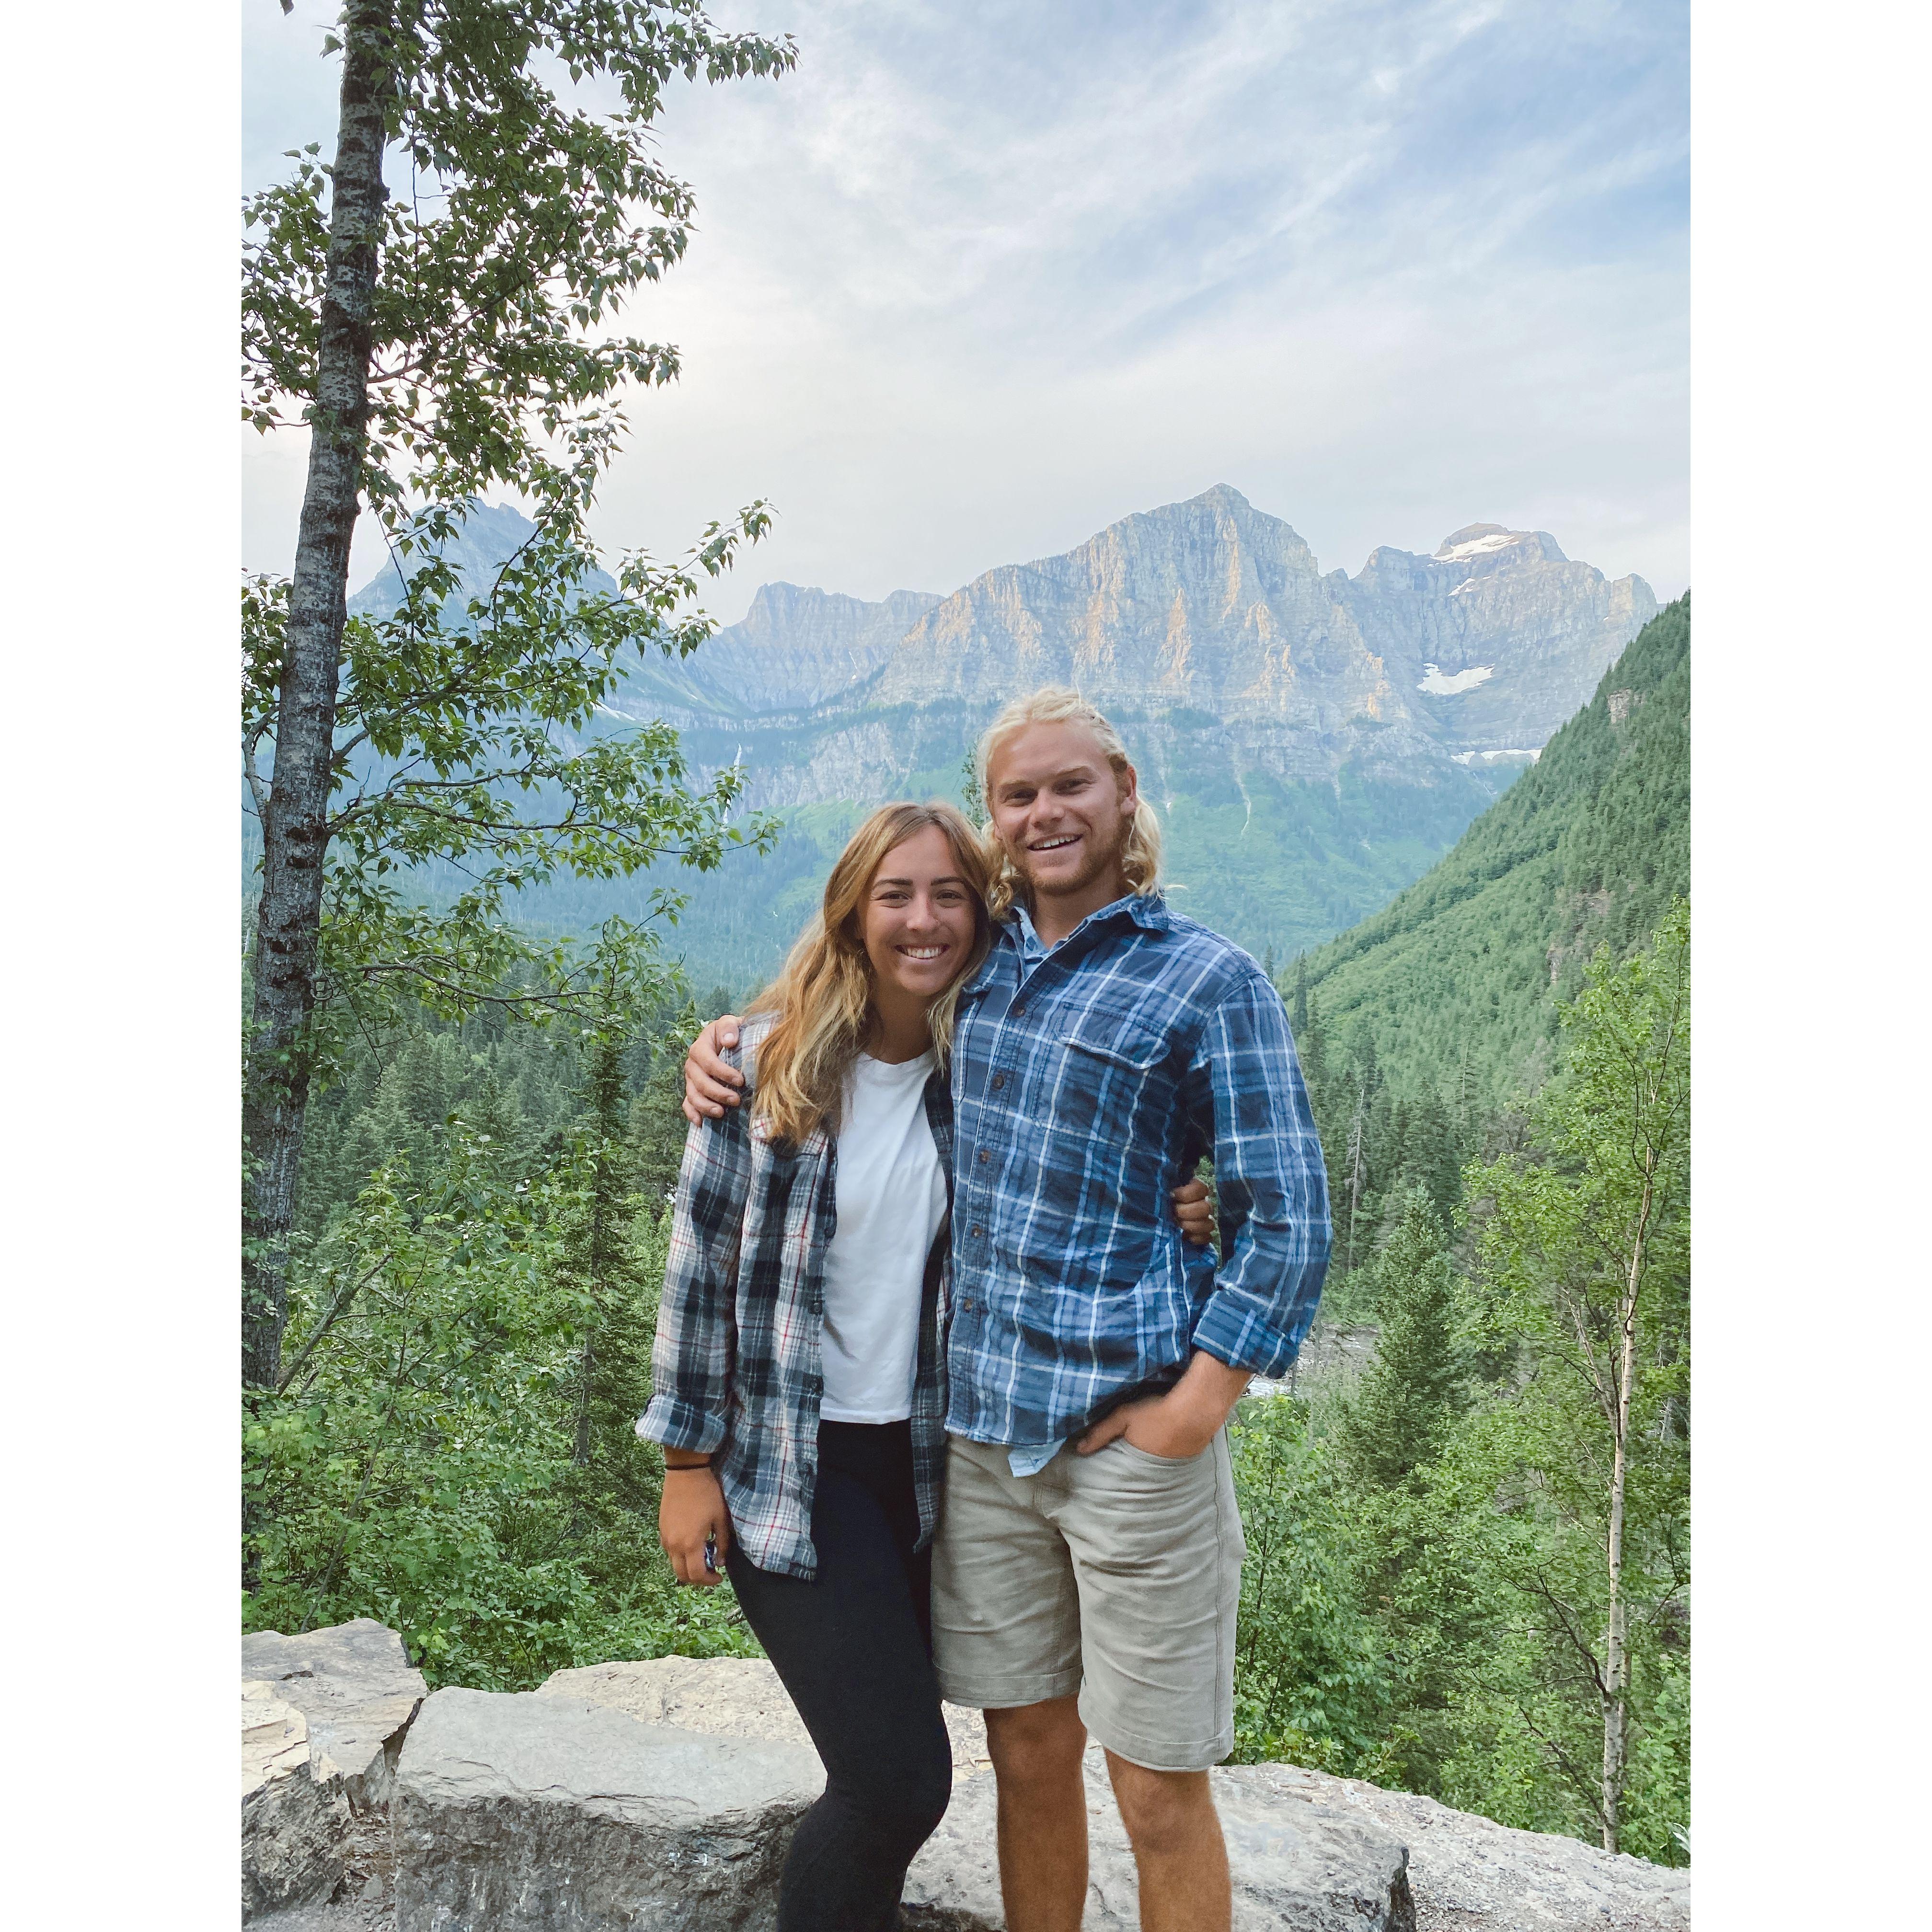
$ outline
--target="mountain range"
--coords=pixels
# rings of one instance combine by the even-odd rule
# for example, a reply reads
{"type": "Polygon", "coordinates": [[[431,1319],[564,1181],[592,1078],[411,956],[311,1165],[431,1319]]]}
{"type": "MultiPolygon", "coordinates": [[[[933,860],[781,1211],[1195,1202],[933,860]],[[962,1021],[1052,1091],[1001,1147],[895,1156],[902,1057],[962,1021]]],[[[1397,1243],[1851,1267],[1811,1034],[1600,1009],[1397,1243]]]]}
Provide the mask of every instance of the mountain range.
{"type": "MultiPolygon", "coordinates": [[[[673,946],[698,974],[737,986],[774,964],[813,902],[826,866],[863,808],[884,797],[958,794],[962,759],[1000,703],[1040,682],[1072,683],[1115,719],[1164,822],[1175,902],[1255,950],[1288,957],[1348,928],[1421,875],[1538,753],[1658,607],[1648,584],[1568,559],[1551,535],[1474,523],[1450,533],[1430,556],[1378,548],[1357,574],[1323,570],[1297,532],[1227,485],[1124,519],[1063,555],[993,568],[948,596],[904,590],[878,602],[782,583],[761,586],[747,614],[684,662],[642,662],[607,701],[604,729],[658,717],[679,727],[692,762],[706,771],[742,761],[749,805],[782,812],[788,830],[776,855],[700,881],[673,946]]],[[[466,580],[484,575],[530,529],[508,507],[476,506],[456,560],[466,580]]],[[[628,908],[641,886],[552,886],[530,910],[545,922],[574,926],[628,908]]],[[[379,578],[354,602],[373,612],[392,603],[394,584],[379,578]]]]}

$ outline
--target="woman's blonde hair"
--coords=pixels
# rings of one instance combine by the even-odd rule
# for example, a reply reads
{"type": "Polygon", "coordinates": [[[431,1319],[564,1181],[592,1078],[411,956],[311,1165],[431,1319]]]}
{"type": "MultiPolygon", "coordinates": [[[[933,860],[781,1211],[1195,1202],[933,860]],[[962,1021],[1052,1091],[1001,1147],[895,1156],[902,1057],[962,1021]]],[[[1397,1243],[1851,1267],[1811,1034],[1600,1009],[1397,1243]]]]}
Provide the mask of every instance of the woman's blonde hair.
{"type": "Polygon", "coordinates": [[[774,1012],[778,1017],[758,1049],[753,1114],[775,1137],[797,1145],[822,1124],[836,1130],[847,1075],[864,1044],[869,1021],[874,974],[863,941],[862,916],[866,892],[887,853],[924,829],[936,828],[946,837],[974,904],[974,940],[968,956],[929,1010],[934,1046],[942,1069],[949,1055],[958,993],[964,980],[983,959],[991,940],[988,907],[988,862],[970,824],[955,806],[936,802],[891,804],[873,811],[854,832],[827,878],[820,908],[794,946],[780,974],[752,1004],[751,1012],[774,1012]]]}
{"type": "MultiPolygon", "coordinates": [[[[1093,734],[1118,778],[1124,777],[1132,765],[1118,732],[1099,710],[1071,687],[1046,685],[1006,705],[979,740],[975,764],[988,819],[983,836],[992,875],[988,897],[993,916],[1003,917],[1017,901],[1030,902],[1030,890],[992,821],[992,760],[1000,744],[1017,730],[1034,724],[1075,723],[1093,734]]],[[[1161,840],[1158,819],[1144,794],[1141,794],[1129,826],[1121,865],[1130,892],[1142,896],[1156,891],[1160,881],[1161,840]]]]}

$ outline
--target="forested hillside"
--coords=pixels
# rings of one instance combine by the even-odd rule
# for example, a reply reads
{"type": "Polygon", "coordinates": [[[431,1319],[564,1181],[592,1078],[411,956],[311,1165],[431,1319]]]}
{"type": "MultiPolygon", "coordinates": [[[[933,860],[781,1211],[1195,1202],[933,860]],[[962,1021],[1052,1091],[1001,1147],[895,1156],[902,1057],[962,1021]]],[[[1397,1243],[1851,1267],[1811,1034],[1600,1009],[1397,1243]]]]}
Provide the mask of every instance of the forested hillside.
{"type": "Polygon", "coordinates": [[[1322,1046],[1374,1063],[1391,1089],[1414,1100],[1432,1092],[1462,1104],[1498,1105],[1548,1076],[1558,1031],[1558,1003],[1575,998],[1587,959],[1600,942],[1621,958],[1647,939],[1674,897],[1689,894],[1689,597],[1687,593],[1648,622],[1604,676],[1591,702],[1553,736],[1538,763],[1479,818],[1440,862],[1383,909],[1300,962],[1284,982],[1304,1036],[1312,1026],[1322,1046]]]}
{"type": "Polygon", "coordinates": [[[1385,908],[1282,976],[1330,1171],[1336,1246],[1320,1320],[1366,1322],[1379,1330],[1373,1363],[1353,1394],[1317,1384],[1297,1398],[1246,1405],[1235,1438],[1250,1550],[1240,1670],[1246,1746],[1404,1786],[1522,1826],[1568,1832],[1672,1863],[1688,1857],[1689,1089],[1688,752],[1689,598],[1646,625],[1540,759],[1432,871],[1385,908]]]}

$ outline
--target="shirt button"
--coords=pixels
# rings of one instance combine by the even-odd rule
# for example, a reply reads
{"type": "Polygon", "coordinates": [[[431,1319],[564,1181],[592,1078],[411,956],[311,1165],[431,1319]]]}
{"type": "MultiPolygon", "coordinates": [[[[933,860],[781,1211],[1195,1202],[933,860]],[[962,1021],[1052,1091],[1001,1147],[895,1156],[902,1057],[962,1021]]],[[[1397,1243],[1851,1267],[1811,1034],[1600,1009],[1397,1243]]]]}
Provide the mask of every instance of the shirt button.
{"type": "Polygon", "coordinates": [[[983,1231],[982,1227],[978,1224],[974,1224],[970,1227],[969,1232],[972,1236],[976,1237],[981,1235],[983,1231]]]}
{"type": "Polygon", "coordinates": [[[978,1151],[976,1158],[979,1163],[983,1165],[988,1163],[990,1156],[988,1150],[982,1149],[978,1151]]]}
{"type": "Polygon", "coordinates": [[[991,1083],[992,1089],[996,1091],[1002,1088],[1006,1083],[1006,1076],[1003,1072],[994,1076],[991,1083]]]}
{"type": "Polygon", "coordinates": [[[1016,1004],[1012,1009],[1013,1016],[1018,1017],[1024,1016],[1028,1010],[1027,1004],[1022,1001],[1016,1004]]]}

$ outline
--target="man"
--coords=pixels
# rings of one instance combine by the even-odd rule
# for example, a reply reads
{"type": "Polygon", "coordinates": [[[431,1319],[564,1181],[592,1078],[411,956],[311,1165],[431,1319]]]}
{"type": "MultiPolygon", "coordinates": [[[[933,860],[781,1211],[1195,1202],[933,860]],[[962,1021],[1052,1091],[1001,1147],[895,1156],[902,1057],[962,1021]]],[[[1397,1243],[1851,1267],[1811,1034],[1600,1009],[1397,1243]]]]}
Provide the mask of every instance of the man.
{"type": "MultiPolygon", "coordinates": [[[[1169,910],[1158,890],[1159,834],[1116,732],[1074,692],[1048,687],[1006,708],[982,740],[980,762],[1000,872],[994,950],[961,1000],[952,1060],[957,1115],[946,1489],[933,1568],[934,1658],[946,1698],[984,1709],[997,1780],[1001,1882],[1010,1932],[1078,1932],[1088,1884],[1082,1754],[1089,1735],[1100,1742],[1136,1860],[1144,1932],[1226,1932],[1232,1915],[1228,1862],[1206,1772],[1232,1749],[1234,1631],[1243,1547],[1224,1425],[1251,1375],[1283,1372],[1312,1322],[1328,1261],[1328,1202],[1322,1159],[1279,996],[1253,960],[1222,937],[1169,910]],[[1160,1205],[1204,1154],[1214,1161],[1223,1257],[1189,1253],[1160,1205]]],[[[706,1030],[687,1064],[687,1112],[715,1114],[736,1100],[712,1042],[733,1036],[729,1018],[706,1030]]]]}

